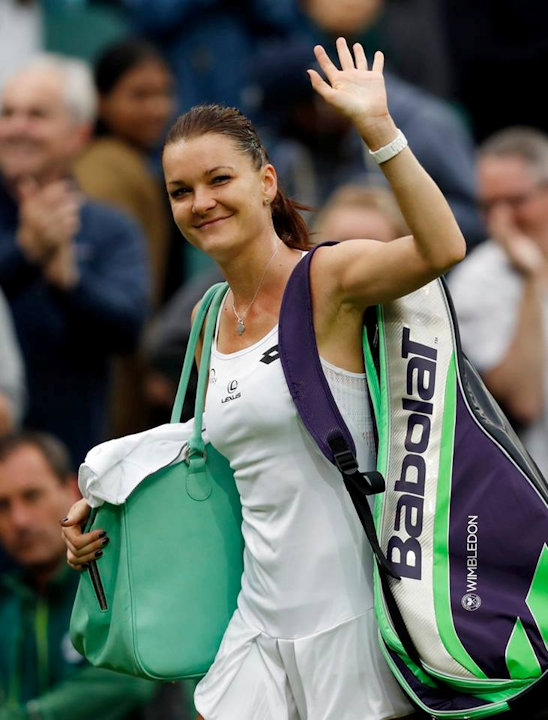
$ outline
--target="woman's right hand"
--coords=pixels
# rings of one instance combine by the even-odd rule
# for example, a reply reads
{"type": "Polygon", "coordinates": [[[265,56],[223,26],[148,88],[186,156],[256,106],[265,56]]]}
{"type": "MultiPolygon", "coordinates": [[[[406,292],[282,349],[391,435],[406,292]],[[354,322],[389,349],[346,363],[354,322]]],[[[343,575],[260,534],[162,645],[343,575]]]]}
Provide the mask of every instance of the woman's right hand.
{"type": "Polygon", "coordinates": [[[85,499],[81,499],[72,506],[66,518],[61,521],[63,539],[67,546],[67,562],[74,570],[82,570],[91,561],[98,559],[103,554],[102,549],[109,541],[104,530],[97,529],[85,534],[82,529],[85,525],[90,513],[90,507],[85,499]]]}
{"type": "Polygon", "coordinates": [[[384,57],[381,52],[376,52],[370,70],[362,45],[355,42],[351,52],[345,39],[341,37],[336,40],[336,47],[339,59],[340,69],[331,61],[322,45],[315,46],[314,52],[319,65],[325,76],[325,81],[316,70],[307,70],[313,87],[324,100],[353,122],[367,144],[375,149],[392,140],[396,134],[396,128],[389,114],[383,73],[384,57]],[[381,131],[380,142],[376,135],[381,131]]]}

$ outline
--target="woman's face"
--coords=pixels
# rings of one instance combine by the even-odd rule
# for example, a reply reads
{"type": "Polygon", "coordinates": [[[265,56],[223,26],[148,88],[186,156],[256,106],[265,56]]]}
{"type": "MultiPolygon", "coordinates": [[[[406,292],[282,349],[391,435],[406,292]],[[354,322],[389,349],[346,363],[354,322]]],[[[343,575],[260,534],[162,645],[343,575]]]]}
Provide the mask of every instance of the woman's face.
{"type": "Polygon", "coordinates": [[[253,166],[251,158],[239,149],[236,143],[230,138],[216,133],[209,133],[198,137],[182,140],[167,146],[164,151],[163,162],[166,185],[175,222],[186,240],[219,261],[230,259],[236,249],[247,244],[252,240],[272,232],[271,211],[266,201],[273,202],[277,189],[276,173],[271,165],[266,165],[258,170],[253,166]]]}
{"type": "Polygon", "coordinates": [[[161,141],[166,127],[174,112],[173,87],[172,77],[167,67],[160,60],[150,59],[132,68],[122,75],[110,92],[101,96],[99,113],[100,117],[111,133],[133,144],[146,149],[152,148],[161,141]]]}

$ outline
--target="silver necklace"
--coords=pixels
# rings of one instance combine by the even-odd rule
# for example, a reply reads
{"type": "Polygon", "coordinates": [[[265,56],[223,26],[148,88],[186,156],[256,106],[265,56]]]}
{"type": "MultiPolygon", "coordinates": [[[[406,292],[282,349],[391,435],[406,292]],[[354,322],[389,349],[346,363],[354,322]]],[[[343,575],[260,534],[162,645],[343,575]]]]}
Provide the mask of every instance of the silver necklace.
{"type": "Polygon", "coordinates": [[[236,330],[237,334],[241,336],[246,331],[245,320],[250,310],[258,295],[260,289],[265,278],[267,270],[277,254],[282,244],[281,239],[275,250],[266,264],[260,279],[256,290],[249,304],[240,316],[236,310],[234,300],[234,293],[232,293],[232,309],[237,321],[237,325],[236,330]]]}

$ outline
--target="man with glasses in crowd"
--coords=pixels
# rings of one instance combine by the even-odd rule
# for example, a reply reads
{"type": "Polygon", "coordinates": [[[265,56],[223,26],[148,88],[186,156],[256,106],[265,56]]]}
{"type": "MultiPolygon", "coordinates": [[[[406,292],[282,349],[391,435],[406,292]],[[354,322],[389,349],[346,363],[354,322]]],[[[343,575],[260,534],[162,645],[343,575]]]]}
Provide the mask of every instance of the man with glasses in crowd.
{"type": "Polygon", "coordinates": [[[488,227],[489,239],[472,252],[450,275],[450,285],[459,320],[464,350],[481,373],[489,389],[511,419],[523,442],[544,474],[548,474],[548,143],[548,137],[541,132],[530,128],[508,128],[495,134],[480,147],[477,166],[479,199],[488,227]]]}

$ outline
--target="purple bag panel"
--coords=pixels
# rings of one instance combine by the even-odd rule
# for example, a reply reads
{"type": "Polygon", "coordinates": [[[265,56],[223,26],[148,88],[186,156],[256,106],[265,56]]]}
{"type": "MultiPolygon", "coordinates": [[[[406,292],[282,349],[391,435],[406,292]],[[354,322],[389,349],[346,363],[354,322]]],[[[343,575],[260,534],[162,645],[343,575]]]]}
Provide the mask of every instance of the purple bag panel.
{"type": "MultiPolygon", "coordinates": [[[[488,677],[510,677],[505,661],[505,652],[518,618],[522,623],[541,668],[548,669],[548,650],[538,625],[546,622],[548,609],[535,608],[535,589],[532,585],[544,545],[548,545],[548,510],[545,499],[535,485],[507,455],[482,429],[470,414],[461,393],[457,397],[457,410],[451,503],[449,541],[451,605],[456,632],[468,652],[488,677]],[[540,611],[536,620],[530,608],[540,611]]],[[[536,589],[539,604],[542,588],[536,589]]]]}

